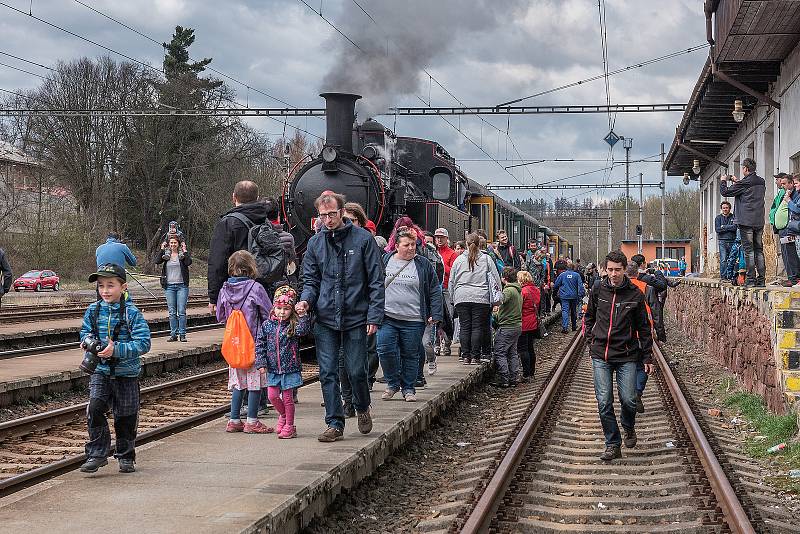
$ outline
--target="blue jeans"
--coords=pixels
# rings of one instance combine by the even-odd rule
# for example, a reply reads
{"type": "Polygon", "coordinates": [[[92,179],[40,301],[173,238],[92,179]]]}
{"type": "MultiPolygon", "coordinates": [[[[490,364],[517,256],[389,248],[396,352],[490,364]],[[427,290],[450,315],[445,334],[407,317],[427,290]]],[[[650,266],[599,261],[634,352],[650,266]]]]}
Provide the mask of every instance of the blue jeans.
{"type": "Polygon", "coordinates": [[[367,374],[367,345],[366,324],[343,331],[342,332],[317,323],[313,326],[321,387],[325,404],[325,421],[328,426],[343,430],[345,425],[345,421],[339,377],[339,365],[340,351],[343,356],[345,370],[351,383],[352,393],[352,403],[358,413],[364,413],[369,410],[370,398],[367,374]]]}
{"type": "Polygon", "coordinates": [[[261,395],[261,390],[256,390],[252,391],[246,390],[239,390],[234,388],[232,391],[231,404],[231,410],[230,419],[237,420],[240,418],[240,413],[244,400],[245,392],[248,396],[247,409],[247,419],[256,419],[258,414],[259,402],[261,395]]]}
{"type": "Polygon", "coordinates": [[[633,429],[635,424],[636,406],[636,362],[608,362],[603,360],[592,358],[592,362],[595,391],[600,419],[604,434],[606,446],[620,446],[622,440],[613,405],[612,375],[616,372],[617,389],[621,408],[621,414],[620,421],[623,428],[633,429]]]}
{"type": "Polygon", "coordinates": [[[720,260],[720,279],[731,279],[733,278],[732,274],[727,272],[727,264],[734,242],[732,241],[719,241],[718,245],[720,260]]]}
{"type": "Polygon", "coordinates": [[[404,396],[407,393],[415,393],[414,383],[417,379],[420,366],[419,352],[425,327],[424,322],[398,320],[386,316],[377,334],[377,350],[388,388],[400,390],[404,396]]]}
{"type": "Polygon", "coordinates": [[[169,313],[170,331],[171,336],[181,335],[186,336],[187,315],[186,310],[188,299],[188,284],[168,284],[165,290],[165,294],[168,306],[169,313]]]}
{"type": "Polygon", "coordinates": [[[639,360],[636,367],[636,388],[637,394],[641,395],[645,389],[648,378],[648,376],[644,368],[644,364],[639,360]]]}
{"type": "Polygon", "coordinates": [[[561,305],[562,327],[563,330],[568,330],[570,319],[573,331],[577,329],[577,307],[578,299],[561,299],[561,305]]]}

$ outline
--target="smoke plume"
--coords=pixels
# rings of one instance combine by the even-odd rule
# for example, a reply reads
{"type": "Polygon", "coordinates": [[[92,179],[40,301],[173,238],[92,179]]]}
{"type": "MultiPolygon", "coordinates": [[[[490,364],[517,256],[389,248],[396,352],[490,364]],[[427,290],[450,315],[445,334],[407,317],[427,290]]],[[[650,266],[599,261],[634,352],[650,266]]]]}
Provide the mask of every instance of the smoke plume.
{"type": "Polygon", "coordinates": [[[383,112],[396,103],[397,96],[419,94],[424,69],[436,68],[436,62],[446,57],[454,40],[468,39],[471,34],[489,31],[505,23],[509,24],[528,3],[521,0],[480,0],[469,2],[454,0],[356,0],[345,2],[342,14],[336,18],[337,26],[357,44],[358,48],[339,35],[333,36],[336,60],[324,78],[321,90],[356,93],[365,97],[358,105],[359,121],[383,112]]]}

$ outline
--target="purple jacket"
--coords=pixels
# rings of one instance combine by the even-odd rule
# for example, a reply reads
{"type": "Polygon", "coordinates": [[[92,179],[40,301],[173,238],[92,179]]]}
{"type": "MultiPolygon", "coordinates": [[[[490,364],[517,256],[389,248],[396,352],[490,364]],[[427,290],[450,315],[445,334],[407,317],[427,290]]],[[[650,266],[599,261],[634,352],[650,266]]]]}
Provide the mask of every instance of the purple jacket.
{"type": "Polygon", "coordinates": [[[254,340],[256,340],[260,324],[268,318],[272,305],[268,295],[262,285],[252,279],[240,277],[231,277],[224,283],[218,297],[216,315],[220,324],[226,321],[234,309],[241,309],[254,340]]]}

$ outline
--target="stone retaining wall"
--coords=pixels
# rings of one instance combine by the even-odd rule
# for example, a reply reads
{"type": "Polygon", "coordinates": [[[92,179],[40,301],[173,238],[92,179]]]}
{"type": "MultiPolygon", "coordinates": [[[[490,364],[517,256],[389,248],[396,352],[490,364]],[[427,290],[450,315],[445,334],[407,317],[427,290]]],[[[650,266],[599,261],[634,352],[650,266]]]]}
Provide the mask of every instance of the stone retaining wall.
{"type": "Polygon", "coordinates": [[[747,391],[762,396],[770,410],[779,413],[785,413],[787,406],[781,373],[777,365],[774,321],[773,300],[770,296],[771,290],[745,290],[727,286],[721,286],[717,281],[689,278],[676,288],[670,290],[667,305],[668,312],[688,336],[702,344],[707,355],[735,374],[747,391]]]}

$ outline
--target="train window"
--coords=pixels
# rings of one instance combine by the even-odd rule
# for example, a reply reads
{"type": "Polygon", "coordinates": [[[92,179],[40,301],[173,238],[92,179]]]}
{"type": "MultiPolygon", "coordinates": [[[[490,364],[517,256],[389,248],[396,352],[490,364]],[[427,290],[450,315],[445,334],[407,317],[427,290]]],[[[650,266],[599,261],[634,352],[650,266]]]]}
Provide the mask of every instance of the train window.
{"type": "Polygon", "coordinates": [[[432,190],[433,198],[439,200],[446,200],[450,198],[451,177],[450,174],[439,170],[432,175],[432,190]]]}

